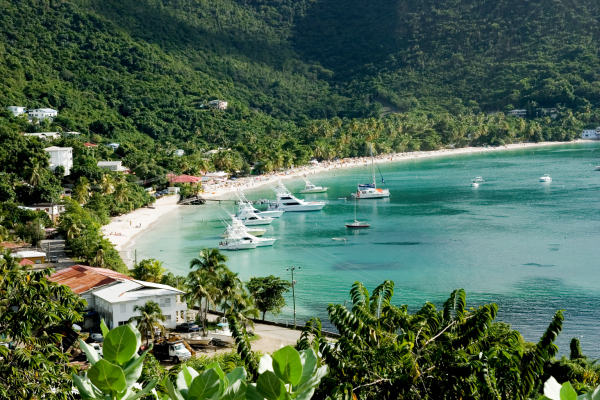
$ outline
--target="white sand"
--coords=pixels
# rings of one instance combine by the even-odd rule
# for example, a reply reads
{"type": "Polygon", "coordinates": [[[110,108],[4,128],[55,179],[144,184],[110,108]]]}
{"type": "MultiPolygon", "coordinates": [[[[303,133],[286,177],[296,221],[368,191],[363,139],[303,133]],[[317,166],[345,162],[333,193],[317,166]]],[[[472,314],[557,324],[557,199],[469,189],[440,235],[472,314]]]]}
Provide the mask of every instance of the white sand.
{"type": "MultiPolygon", "coordinates": [[[[231,199],[233,192],[239,189],[248,190],[268,184],[276,184],[277,180],[282,180],[338,169],[364,166],[365,162],[369,162],[369,158],[350,158],[336,161],[319,163],[315,166],[305,166],[294,168],[283,173],[272,173],[256,177],[241,178],[235,181],[230,181],[225,184],[215,185],[204,185],[205,193],[201,196],[212,199],[231,199]]],[[[157,204],[154,209],[142,208],[121,216],[113,218],[112,222],[102,228],[104,234],[121,254],[127,264],[131,266],[131,258],[125,251],[128,246],[132,244],[132,239],[150,226],[162,216],[176,209],[179,205],[163,205],[157,204]]],[[[382,163],[453,155],[489,152],[493,151],[548,146],[564,144],[568,142],[543,142],[535,143],[511,144],[499,147],[473,147],[432,151],[411,152],[383,155],[376,157],[375,162],[382,163]]]]}

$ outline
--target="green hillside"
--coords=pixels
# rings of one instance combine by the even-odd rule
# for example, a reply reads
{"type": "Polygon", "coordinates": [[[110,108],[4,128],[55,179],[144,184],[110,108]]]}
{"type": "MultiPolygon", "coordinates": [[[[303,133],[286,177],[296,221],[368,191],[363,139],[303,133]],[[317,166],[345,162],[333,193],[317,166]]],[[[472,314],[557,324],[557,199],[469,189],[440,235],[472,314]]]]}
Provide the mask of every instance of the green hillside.
{"type": "Polygon", "coordinates": [[[316,61],[335,72],[338,79],[349,85],[350,91],[361,91],[390,101],[405,110],[419,105],[432,109],[440,106],[453,110],[463,104],[476,111],[502,110],[507,105],[518,107],[532,106],[555,107],[557,103],[575,109],[600,106],[599,44],[600,40],[600,3],[593,0],[571,1],[544,0],[508,1],[470,0],[408,0],[363,2],[359,0],[344,1],[322,0],[309,9],[295,28],[295,46],[308,59],[316,61]]]}

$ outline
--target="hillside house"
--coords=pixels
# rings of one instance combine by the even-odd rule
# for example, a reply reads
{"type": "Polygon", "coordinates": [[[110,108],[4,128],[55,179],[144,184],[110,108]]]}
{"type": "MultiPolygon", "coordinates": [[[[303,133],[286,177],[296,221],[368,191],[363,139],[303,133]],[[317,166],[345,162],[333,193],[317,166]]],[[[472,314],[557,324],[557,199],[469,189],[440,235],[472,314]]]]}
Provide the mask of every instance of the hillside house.
{"type": "Polygon", "coordinates": [[[228,103],[227,101],[219,100],[213,100],[208,102],[208,106],[214,108],[218,109],[223,110],[227,109],[228,103]]]}
{"type": "Polygon", "coordinates": [[[48,119],[51,123],[57,115],[59,111],[49,108],[41,108],[39,109],[29,109],[25,112],[28,114],[30,122],[31,123],[36,119],[40,121],[48,119]]]}
{"type": "Polygon", "coordinates": [[[24,136],[31,137],[36,137],[39,139],[48,140],[52,140],[59,139],[61,135],[60,134],[59,132],[42,132],[38,133],[25,133],[24,136]]]}
{"type": "Polygon", "coordinates": [[[583,130],[582,135],[582,139],[593,140],[595,140],[600,139],[600,127],[595,128],[597,129],[589,129],[583,130]]]}
{"type": "Polygon", "coordinates": [[[28,208],[37,211],[42,211],[46,212],[52,221],[56,223],[61,213],[65,211],[65,206],[61,204],[55,203],[39,203],[28,206],[28,208]]]}
{"type": "Polygon", "coordinates": [[[8,106],[7,109],[12,112],[14,116],[18,116],[26,114],[26,107],[16,106],[8,106]]]}
{"type": "Polygon", "coordinates": [[[129,169],[125,167],[122,165],[122,161],[98,161],[97,166],[103,169],[105,169],[117,172],[129,172],[129,169]]]}
{"type": "Polygon", "coordinates": [[[65,171],[64,176],[70,175],[70,170],[73,166],[73,155],[71,147],[61,147],[54,146],[43,149],[50,155],[50,167],[53,171],[58,166],[64,167],[65,171]]]}
{"type": "MultiPolygon", "coordinates": [[[[186,293],[170,286],[135,280],[133,278],[108,269],[91,267],[82,265],[77,265],[54,273],[48,280],[67,285],[87,302],[88,315],[96,315],[103,319],[110,329],[125,324],[132,317],[140,315],[139,311],[133,311],[135,306],[142,306],[149,301],[154,301],[159,305],[166,319],[162,324],[167,328],[174,329],[178,320],[186,317],[187,305],[182,296],[186,293]]],[[[91,323],[86,320],[84,329],[90,328],[86,325],[91,323]]]]}
{"type": "Polygon", "coordinates": [[[176,156],[180,156],[180,157],[184,155],[185,153],[186,152],[182,149],[177,149],[179,150],[175,150],[174,153],[176,156]]]}
{"type": "Polygon", "coordinates": [[[523,109],[515,109],[507,112],[508,117],[509,116],[512,116],[520,118],[525,118],[527,115],[527,110],[523,109]]]}
{"type": "Polygon", "coordinates": [[[107,144],[107,146],[113,148],[111,149],[116,150],[121,146],[117,143],[111,143],[107,144]]]}
{"type": "Polygon", "coordinates": [[[45,263],[46,253],[38,251],[32,250],[22,250],[11,254],[12,257],[30,261],[35,264],[41,264],[45,263]]]}

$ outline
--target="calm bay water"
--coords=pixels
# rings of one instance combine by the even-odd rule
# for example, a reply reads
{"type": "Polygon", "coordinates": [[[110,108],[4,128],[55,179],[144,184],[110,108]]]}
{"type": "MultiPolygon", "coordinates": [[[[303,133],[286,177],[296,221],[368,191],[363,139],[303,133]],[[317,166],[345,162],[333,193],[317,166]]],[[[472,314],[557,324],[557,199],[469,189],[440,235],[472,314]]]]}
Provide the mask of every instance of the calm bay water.
{"type": "MultiPolygon", "coordinates": [[[[326,194],[299,196],[309,199],[327,199],[330,203],[319,213],[286,213],[269,227],[265,237],[278,237],[274,247],[227,253],[229,267],[245,280],[252,276],[275,275],[290,279],[286,267],[297,266],[296,304],[300,323],[312,316],[320,316],[327,327],[326,308],[328,303],[341,303],[350,299],[349,290],[354,281],[362,281],[371,289],[387,278],[395,282],[395,303],[408,305],[414,312],[427,300],[440,306],[455,288],[465,288],[469,307],[495,301],[499,306],[499,320],[509,323],[528,340],[537,341],[558,309],[565,309],[564,331],[558,341],[562,354],[568,353],[568,343],[573,336],[580,337],[584,352],[591,357],[600,357],[600,234],[600,173],[593,170],[600,162],[600,143],[585,143],[471,155],[452,156],[382,164],[381,169],[392,195],[390,199],[358,201],[357,218],[373,224],[369,230],[351,231],[343,226],[354,219],[354,203],[350,196],[359,181],[368,181],[368,172],[362,167],[342,171],[336,170],[309,176],[314,183],[330,187],[326,194]],[[487,181],[476,188],[470,187],[470,179],[480,175],[487,181]],[[550,174],[554,181],[549,184],[538,182],[542,174],[550,174]],[[332,241],[333,237],[346,237],[346,242],[332,241]]],[[[131,247],[137,249],[139,258],[158,258],[175,274],[184,275],[189,272],[189,262],[203,247],[216,247],[224,227],[220,219],[235,210],[233,203],[183,207],[164,217],[139,237],[131,247]]],[[[250,199],[275,198],[268,186],[245,192],[250,199]]],[[[287,308],[275,319],[293,323],[291,292],[287,308]]],[[[283,182],[295,193],[304,184],[300,179],[283,182]]]]}

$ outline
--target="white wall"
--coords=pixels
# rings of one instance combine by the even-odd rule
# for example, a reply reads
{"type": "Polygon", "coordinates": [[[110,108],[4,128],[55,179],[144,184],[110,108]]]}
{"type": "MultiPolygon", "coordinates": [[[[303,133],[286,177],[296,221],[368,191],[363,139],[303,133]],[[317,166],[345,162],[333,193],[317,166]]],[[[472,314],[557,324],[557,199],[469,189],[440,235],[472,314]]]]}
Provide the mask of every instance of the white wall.
{"type": "Polygon", "coordinates": [[[143,306],[149,301],[154,301],[160,305],[163,313],[167,319],[163,323],[164,328],[174,329],[177,324],[177,313],[183,311],[187,311],[187,306],[185,302],[177,303],[177,295],[168,295],[170,296],[144,297],[135,301],[124,302],[111,304],[100,298],[95,298],[96,309],[111,329],[115,327],[119,326],[119,322],[126,322],[132,317],[140,315],[139,311],[134,311],[134,306],[143,306]],[[165,305],[164,299],[170,299],[170,305],[165,305]]]}

